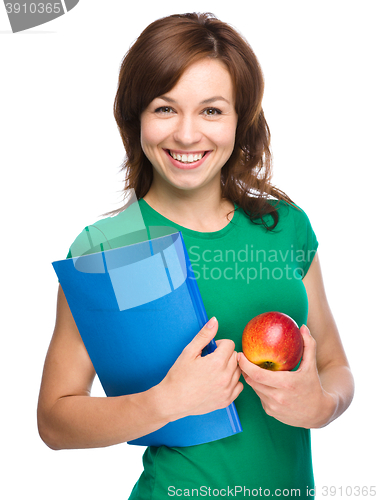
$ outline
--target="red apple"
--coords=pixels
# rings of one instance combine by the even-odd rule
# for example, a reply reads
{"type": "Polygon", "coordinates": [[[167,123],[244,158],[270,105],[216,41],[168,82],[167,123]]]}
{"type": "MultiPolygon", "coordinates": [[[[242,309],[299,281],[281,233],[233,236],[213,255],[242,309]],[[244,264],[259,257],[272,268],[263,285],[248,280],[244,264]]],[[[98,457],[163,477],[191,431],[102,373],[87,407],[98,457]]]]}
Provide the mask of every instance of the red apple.
{"type": "Polygon", "coordinates": [[[275,371],[288,371],[293,369],[299,362],[303,353],[303,338],[295,321],[288,315],[278,312],[268,312],[259,315],[250,320],[243,331],[242,338],[242,346],[243,352],[249,361],[263,368],[275,371]]]}

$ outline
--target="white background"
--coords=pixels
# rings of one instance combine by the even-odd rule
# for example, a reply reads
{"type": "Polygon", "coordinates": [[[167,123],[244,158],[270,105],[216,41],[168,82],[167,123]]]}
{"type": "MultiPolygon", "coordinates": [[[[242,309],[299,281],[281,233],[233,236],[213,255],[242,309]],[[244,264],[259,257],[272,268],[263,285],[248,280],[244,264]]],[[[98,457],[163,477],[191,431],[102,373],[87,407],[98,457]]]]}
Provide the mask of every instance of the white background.
{"type": "MultiPolygon", "coordinates": [[[[330,426],[312,432],[314,467],[319,499],[325,495],[327,487],[345,487],[377,485],[376,460],[377,438],[375,409],[377,369],[376,216],[377,158],[376,154],[377,74],[375,2],[371,1],[217,1],[207,0],[146,2],[83,0],[65,16],[26,32],[12,34],[4,8],[0,5],[0,136],[2,251],[1,407],[1,447],[2,462],[0,494],[3,499],[126,499],[141,470],[141,448],[124,445],[92,450],[51,451],[39,438],[36,422],[36,408],[43,363],[54,326],[57,280],[50,262],[64,258],[73,239],[86,226],[121,204],[122,176],[117,172],[125,154],[112,112],[120,61],[132,42],[149,23],[164,15],[194,11],[209,11],[236,27],[250,42],[259,59],[267,81],[263,107],[273,136],[274,182],[307,211],[320,243],[319,251],[328,296],[356,379],[356,396],[350,409],[330,426]]],[[[93,395],[104,394],[96,381],[93,395]]]]}

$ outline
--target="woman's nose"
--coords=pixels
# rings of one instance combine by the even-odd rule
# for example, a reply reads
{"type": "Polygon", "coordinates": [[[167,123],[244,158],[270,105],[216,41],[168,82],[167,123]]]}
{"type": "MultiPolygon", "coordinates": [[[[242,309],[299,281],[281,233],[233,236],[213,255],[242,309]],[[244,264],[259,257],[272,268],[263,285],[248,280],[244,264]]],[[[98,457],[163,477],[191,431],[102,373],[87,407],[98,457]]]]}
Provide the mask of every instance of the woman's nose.
{"type": "Polygon", "coordinates": [[[202,135],[197,122],[196,119],[190,116],[183,116],[177,123],[177,127],[174,132],[174,137],[175,141],[181,144],[186,146],[200,142],[202,135]]]}

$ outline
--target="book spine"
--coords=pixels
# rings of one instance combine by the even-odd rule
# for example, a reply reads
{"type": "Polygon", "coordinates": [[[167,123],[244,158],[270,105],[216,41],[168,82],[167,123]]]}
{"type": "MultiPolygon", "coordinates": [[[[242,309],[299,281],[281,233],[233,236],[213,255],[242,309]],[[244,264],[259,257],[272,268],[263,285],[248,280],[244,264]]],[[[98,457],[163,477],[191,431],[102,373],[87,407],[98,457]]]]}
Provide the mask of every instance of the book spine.
{"type": "MultiPolygon", "coordinates": [[[[188,288],[194,307],[200,327],[201,329],[208,322],[208,318],[202,299],[198,286],[191,264],[186,248],[181,231],[180,236],[185,257],[187,273],[187,284],[188,288]]],[[[203,354],[208,354],[214,351],[217,346],[213,338],[212,340],[206,348],[206,352],[203,354]]]]}
{"type": "MultiPolygon", "coordinates": [[[[201,329],[207,322],[208,318],[202,299],[195,276],[192,269],[191,264],[181,232],[179,232],[184,252],[186,262],[187,274],[187,282],[188,288],[197,316],[201,329]]],[[[226,409],[230,422],[230,424],[234,433],[241,432],[242,428],[239,417],[236,410],[235,404],[231,403],[226,409]]],[[[205,349],[203,355],[211,354],[217,347],[214,338],[212,340],[205,349]]]]}

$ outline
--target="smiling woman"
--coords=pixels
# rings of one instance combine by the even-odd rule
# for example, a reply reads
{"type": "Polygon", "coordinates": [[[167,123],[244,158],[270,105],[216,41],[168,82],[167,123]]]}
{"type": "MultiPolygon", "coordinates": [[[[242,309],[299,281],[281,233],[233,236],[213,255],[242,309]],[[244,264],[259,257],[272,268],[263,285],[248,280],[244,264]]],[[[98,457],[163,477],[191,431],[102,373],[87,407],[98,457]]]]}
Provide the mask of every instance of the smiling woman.
{"type": "Polygon", "coordinates": [[[150,190],[144,198],[149,204],[155,205],[161,197],[181,196],[181,190],[191,190],[191,195],[201,196],[201,190],[207,195],[211,192],[221,198],[221,170],[232,154],[234,147],[237,122],[237,116],[234,105],[234,91],[231,77],[226,67],[216,59],[206,58],[191,65],[183,74],[175,87],[164,95],[153,100],[141,114],[141,143],[143,151],[153,167],[153,180],[150,190]],[[161,106],[165,102],[169,102],[171,106],[161,106]],[[206,106],[207,103],[212,103],[213,107],[206,106]]]}
{"type": "MultiPolygon", "coordinates": [[[[167,152],[172,149],[174,154],[204,153],[205,159],[201,173],[204,183],[211,169],[206,166],[210,163],[214,167],[221,149],[223,161],[220,171],[222,208],[220,227],[230,220],[226,217],[233,208],[231,200],[247,212],[252,220],[258,219],[263,225],[267,224],[266,214],[271,214],[273,228],[278,220],[276,208],[266,200],[268,195],[291,202],[287,195],[271,185],[271,171],[270,134],[261,105],[264,87],[263,75],[257,59],[249,44],[230,26],[207,14],[185,14],[159,19],[145,29],[125,56],[120,69],[119,84],[114,106],[114,113],[126,151],[126,156],[123,167],[126,172],[125,195],[131,187],[135,190],[137,198],[144,198],[151,189],[153,180],[158,179],[156,162],[149,158],[144,138],[150,128],[148,124],[159,122],[159,130],[166,130],[173,123],[180,126],[170,140],[173,144],[161,144],[167,152]],[[210,138],[219,133],[219,151],[210,138]],[[205,144],[204,124],[207,130],[213,131],[205,144]],[[224,144],[224,140],[233,142],[230,152],[224,144]],[[225,131],[230,132],[234,126],[233,138],[226,138],[225,131]],[[188,98],[192,107],[189,111],[188,98]]],[[[181,175],[182,188],[188,189],[197,182],[181,175]]],[[[178,222],[178,213],[176,208],[164,213],[178,222]]],[[[165,155],[156,152],[160,159],[159,168],[166,163],[165,155]]],[[[154,197],[154,208],[163,208],[154,197]]],[[[147,198],[151,203],[155,186],[147,198]]],[[[170,162],[178,169],[181,165],[170,162]]]]}
{"type": "MultiPolygon", "coordinates": [[[[125,195],[134,188],[145,226],[174,226],[181,232],[194,266],[198,285],[209,320],[182,352],[161,382],[144,392],[118,397],[90,398],[90,389],[95,373],[68,306],[63,291],[59,288],[57,322],[44,370],[38,410],[39,427],[42,438],[53,449],[107,446],[139,438],[181,418],[208,413],[226,407],[234,401],[244,431],[209,443],[179,448],[147,447],[143,459],[144,471],[131,493],[131,500],[164,499],[175,492],[207,490],[233,496],[236,488],[246,496],[256,496],[254,492],[288,492],[287,497],[307,496],[314,487],[309,429],[326,426],[346,410],[353,396],[353,380],[338,332],[326,298],[317,253],[317,238],[305,213],[283,193],[271,185],[270,133],[262,111],[263,81],[260,67],[250,46],[233,28],[208,14],[186,14],[160,19],[146,28],[122,61],[114,108],[115,116],[126,151],[125,168],[125,195]],[[242,331],[252,317],[270,311],[276,311],[289,315],[299,324],[304,346],[303,357],[297,371],[269,372],[248,361],[242,353],[242,331]],[[209,356],[202,356],[202,351],[214,337],[218,347],[209,356]]],[[[125,275],[122,285],[134,291],[132,279],[125,275]]],[[[180,319],[179,307],[169,313],[180,319]]],[[[128,342],[131,333],[125,330],[124,337],[128,342]]],[[[88,241],[88,233],[85,229],[81,235],[88,241]]]]}

